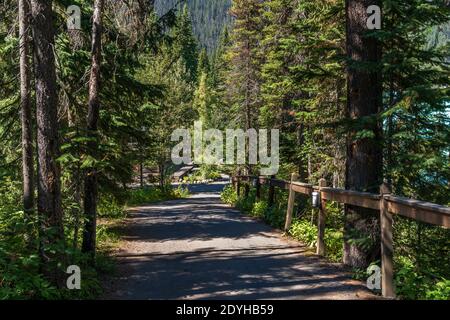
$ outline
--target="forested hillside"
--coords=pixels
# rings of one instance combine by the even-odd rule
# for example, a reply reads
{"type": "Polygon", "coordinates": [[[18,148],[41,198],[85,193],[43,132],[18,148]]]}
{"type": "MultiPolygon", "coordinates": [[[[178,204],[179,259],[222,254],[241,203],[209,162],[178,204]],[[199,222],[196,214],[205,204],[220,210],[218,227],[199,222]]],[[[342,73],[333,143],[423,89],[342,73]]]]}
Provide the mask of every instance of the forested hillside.
{"type": "MultiPolygon", "coordinates": [[[[228,12],[231,5],[231,0],[187,0],[186,2],[189,8],[193,25],[194,32],[201,46],[206,48],[211,53],[216,47],[221,33],[224,27],[230,24],[231,18],[228,12]]],[[[156,11],[160,16],[171,9],[179,0],[155,0],[155,6],[156,11]]]]}

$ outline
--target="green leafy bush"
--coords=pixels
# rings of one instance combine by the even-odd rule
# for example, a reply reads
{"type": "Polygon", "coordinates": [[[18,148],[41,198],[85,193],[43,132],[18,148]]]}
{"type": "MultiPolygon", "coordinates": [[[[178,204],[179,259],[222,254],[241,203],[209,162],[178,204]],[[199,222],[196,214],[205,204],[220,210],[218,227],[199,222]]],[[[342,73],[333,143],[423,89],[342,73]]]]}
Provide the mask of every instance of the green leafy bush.
{"type": "Polygon", "coordinates": [[[294,219],[290,228],[289,233],[290,235],[299,240],[310,247],[316,246],[317,240],[317,231],[318,233],[317,227],[309,222],[304,220],[294,219]]]}
{"type": "Polygon", "coordinates": [[[326,250],[326,257],[332,261],[337,262],[341,262],[343,258],[343,248],[344,238],[342,230],[325,229],[325,234],[324,238],[326,250]]]}
{"type": "Polygon", "coordinates": [[[236,203],[236,207],[240,209],[242,211],[248,214],[251,214],[253,207],[254,201],[254,197],[250,196],[248,197],[239,197],[236,203]]]}
{"type": "Polygon", "coordinates": [[[416,266],[412,260],[406,257],[397,257],[395,267],[396,270],[394,279],[396,287],[396,292],[399,297],[403,299],[413,300],[418,299],[443,300],[450,300],[450,280],[434,277],[416,266]]]}
{"type": "Polygon", "coordinates": [[[189,197],[190,193],[188,188],[187,187],[179,186],[175,189],[173,189],[173,193],[176,199],[177,198],[185,198],[189,197]]]}
{"type": "Polygon", "coordinates": [[[194,183],[195,181],[216,180],[220,179],[221,177],[221,173],[218,169],[217,166],[207,165],[202,165],[199,170],[196,171],[192,174],[188,176],[183,179],[184,182],[194,183]]]}
{"type": "Polygon", "coordinates": [[[200,171],[199,169],[198,174],[201,179],[198,180],[210,180],[208,179],[216,180],[221,178],[221,176],[220,171],[219,171],[217,166],[206,165],[202,165],[200,168],[200,171]]]}
{"type": "Polygon", "coordinates": [[[49,282],[40,274],[38,273],[39,263],[39,259],[37,255],[33,254],[24,255],[19,252],[12,252],[7,249],[7,243],[3,243],[0,249],[0,300],[11,299],[28,299],[32,298],[53,299],[58,298],[60,294],[56,288],[51,286],[49,282]]]}
{"type": "Polygon", "coordinates": [[[252,210],[250,214],[255,217],[262,218],[264,218],[266,213],[268,209],[268,206],[267,202],[263,201],[259,201],[254,203],[252,210]]]}
{"type": "Polygon", "coordinates": [[[98,213],[99,217],[110,218],[121,218],[125,217],[126,214],[124,208],[124,204],[120,202],[117,198],[111,194],[102,194],[99,198],[98,209],[98,213]]]}
{"type": "Polygon", "coordinates": [[[267,209],[264,214],[264,221],[274,228],[278,228],[279,229],[283,227],[285,222],[285,211],[282,207],[276,206],[268,207],[267,205],[267,209]]]}
{"type": "Polygon", "coordinates": [[[237,198],[238,200],[237,194],[233,187],[234,186],[228,185],[223,190],[221,194],[221,200],[225,203],[232,205],[235,205],[237,202],[237,198]]]}
{"type": "Polygon", "coordinates": [[[189,193],[188,189],[180,186],[176,189],[170,188],[149,187],[137,189],[130,190],[128,193],[126,203],[127,206],[139,205],[143,204],[180,198],[187,197],[189,193]]]}
{"type": "Polygon", "coordinates": [[[442,279],[442,280],[436,283],[434,287],[428,290],[425,295],[426,299],[435,300],[450,300],[450,280],[444,279],[442,279]]]}
{"type": "MultiPolygon", "coordinates": [[[[95,267],[91,266],[88,256],[80,252],[79,249],[67,248],[63,253],[68,265],[78,265],[82,271],[82,277],[81,290],[69,290],[65,288],[58,288],[51,284],[39,271],[41,262],[37,254],[31,253],[25,249],[18,250],[7,241],[0,244],[0,300],[9,299],[47,299],[95,299],[102,291],[100,274],[110,274],[114,267],[112,260],[108,257],[99,252],[96,258],[95,267]]],[[[66,266],[60,266],[60,268],[64,268],[66,266]]],[[[61,274],[65,271],[61,270],[61,274]]]]}

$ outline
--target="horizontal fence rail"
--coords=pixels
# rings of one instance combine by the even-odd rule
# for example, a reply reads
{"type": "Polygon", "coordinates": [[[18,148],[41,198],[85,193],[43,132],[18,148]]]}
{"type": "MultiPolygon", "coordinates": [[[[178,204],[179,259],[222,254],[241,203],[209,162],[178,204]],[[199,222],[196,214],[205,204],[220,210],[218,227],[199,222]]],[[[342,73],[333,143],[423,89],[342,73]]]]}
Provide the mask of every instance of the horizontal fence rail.
{"type": "Polygon", "coordinates": [[[387,185],[383,184],[380,188],[380,194],[326,187],[326,182],[323,178],[319,182],[319,187],[297,181],[298,176],[293,174],[290,181],[280,180],[273,177],[241,176],[236,176],[231,179],[239,196],[242,182],[246,182],[245,189],[245,196],[248,196],[250,184],[257,188],[256,199],[260,200],[260,185],[269,186],[268,199],[269,206],[274,204],[274,187],[289,191],[289,195],[286,216],[285,231],[289,230],[291,224],[295,198],[295,193],[311,196],[316,191],[320,196],[320,200],[318,220],[317,254],[325,255],[325,244],[324,240],[326,212],[326,202],[331,201],[380,211],[381,241],[382,296],[391,298],[395,297],[393,281],[393,215],[398,215],[430,224],[450,229],[450,207],[422,201],[399,197],[392,195],[387,185]]]}

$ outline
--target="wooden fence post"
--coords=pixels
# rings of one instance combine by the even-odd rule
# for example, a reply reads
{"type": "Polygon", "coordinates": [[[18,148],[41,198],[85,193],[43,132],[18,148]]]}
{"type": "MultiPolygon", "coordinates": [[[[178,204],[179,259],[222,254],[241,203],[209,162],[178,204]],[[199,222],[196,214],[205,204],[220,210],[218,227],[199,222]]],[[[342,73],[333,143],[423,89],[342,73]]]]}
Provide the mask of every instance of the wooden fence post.
{"type": "Polygon", "coordinates": [[[326,201],[322,195],[321,189],[325,187],[327,183],[325,179],[320,179],[319,181],[319,185],[320,205],[318,219],[318,227],[317,248],[317,254],[322,256],[325,255],[325,243],[324,239],[325,235],[325,231],[326,209],[326,201]]]}
{"type": "Polygon", "coordinates": [[[259,176],[257,176],[256,179],[256,201],[260,201],[261,199],[261,188],[259,176]]]}
{"type": "Polygon", "coordinates": [[[292,218],[295,201],[295,193],[292,186],[292,183],[298,179],[298,174],[293,173],[292,175],[291,173],[291,182],[289,190],[288,206],[287,208],[285,225],[284,230],[286,232],[288,231],[290,227],[292,222],[292,218]]]}
{"type": "Polygon", "coordinates": [[[271,180],[276,178],[275,177],[273,174],[271,177],[270,175],[269,182],[268,199],[268,204],[269,208],[273,206],[274,205],[274,201],[275,189],[273,185],[271,180]]]}
{"type": "Polygon", "coordinates": [[[381,197],[380,200],[380,213],[381,235],[381,258],[382,280],[382,293],[383,297],[391,298],[395,298],[395,293],[393,279],[393,216],[389,213],[388,209],[387,202],[384,196],[391,193],[389,186],[385,183],[381,185],[380,190],[381,197]]]}

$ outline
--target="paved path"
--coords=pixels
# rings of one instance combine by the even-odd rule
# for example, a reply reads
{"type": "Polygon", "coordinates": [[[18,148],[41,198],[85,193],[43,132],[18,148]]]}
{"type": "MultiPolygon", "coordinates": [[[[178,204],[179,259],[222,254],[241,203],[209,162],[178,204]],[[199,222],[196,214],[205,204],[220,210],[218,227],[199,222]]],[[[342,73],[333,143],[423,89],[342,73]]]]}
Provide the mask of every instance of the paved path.
{"type": "Polygon", "coordinates": [[[224,184],[209,185],[193,185],[194,192],[198,192],[188,199],[171,201],[134,208],[126,222],[123,248],[119,254],[119,277],[113,281],[112,288],[106,298],[113,299],[354,299],[373,298],[360,282],[350,280],[350,276],[336,266],[328,264],[307,252],[298,242],[286,239],[281,234],[262,223],[244,216],[237,211],[220,202],[219,193],[224,184]]]}

